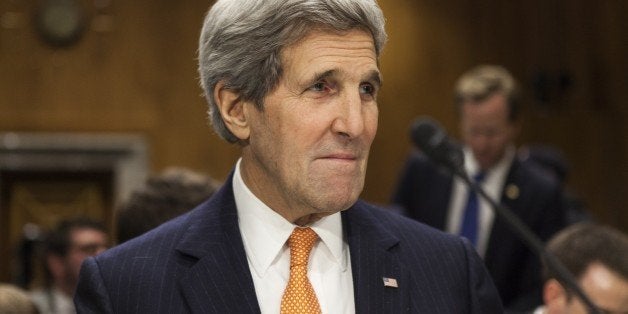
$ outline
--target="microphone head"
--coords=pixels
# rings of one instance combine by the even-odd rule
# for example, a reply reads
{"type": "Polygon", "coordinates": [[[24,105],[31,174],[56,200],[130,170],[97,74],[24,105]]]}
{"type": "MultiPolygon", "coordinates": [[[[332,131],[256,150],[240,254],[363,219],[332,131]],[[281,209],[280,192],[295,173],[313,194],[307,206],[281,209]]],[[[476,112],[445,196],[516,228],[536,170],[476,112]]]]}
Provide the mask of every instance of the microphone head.
{"type": "Polygon", "coordinates": [[[446,133],[438,122],[430,117],[423,116],[416,119],[411,128],[410,135],[412,140],[417,147],[434,162],[443,166],[455,172],[461,169],[464,163],[464,157],[460,145],[450,140],[446,133]]]}
{"type": "Polygon", "coordinates": [[[425,116],[421,116],[416,119],[411,128],[411,137],[413,141],[418,147],[420,149],[424,151],[433,149],[435,147],[444,140],[445,135],[439,123],[435,120],[430,117],[425,116]]]}

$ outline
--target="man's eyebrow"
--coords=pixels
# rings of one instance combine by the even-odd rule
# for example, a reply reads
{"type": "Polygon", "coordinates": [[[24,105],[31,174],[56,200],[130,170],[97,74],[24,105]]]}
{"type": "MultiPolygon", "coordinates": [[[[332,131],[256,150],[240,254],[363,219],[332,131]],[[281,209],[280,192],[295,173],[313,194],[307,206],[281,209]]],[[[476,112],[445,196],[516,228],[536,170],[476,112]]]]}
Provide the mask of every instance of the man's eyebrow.
{"type": "MultiPolygon", "coordinates": [[[[333,76],[339,72],[335,69],[330,69],[320,73],[316,73],[311,77],[313,78],[308,81],[308,85],[312,84],[316,82],[333,76]]],[[[371,70],[367,75],[365,81],[372,82],[377,85],[381,87],[383,84],[382,78],[380,72],[376,70],[371,70]]]]}
{"type": "Polygon", "coordinates": [[[315,73],[312,77],[312,79],[308,80],[307,86],[315,83],[321,80],[334,76],[338,71],[335,69],[331,69],[323,72],[315,73]]]}
{"type": "Polygon", "coordinates": [[[383,84],[382,78],[380,72],[376,70],[374,70],[370,72],[367,77],[367,81],[375,83],[378,87],[381,87],[383,84]]]}

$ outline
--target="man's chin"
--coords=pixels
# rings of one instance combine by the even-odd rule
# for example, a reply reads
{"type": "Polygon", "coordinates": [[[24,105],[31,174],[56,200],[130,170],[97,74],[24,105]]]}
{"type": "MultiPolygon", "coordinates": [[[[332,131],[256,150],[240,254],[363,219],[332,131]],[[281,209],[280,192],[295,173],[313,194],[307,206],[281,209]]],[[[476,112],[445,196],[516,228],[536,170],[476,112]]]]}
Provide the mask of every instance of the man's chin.
{"type": "Polygon", "coordinates": [[[337,198],[336,197],[336,201],[331,202],[327,202],[327,203],[324,210],[326,212],[334,213],[346,210],[353,206],[357,201],[358,197],[359,196],[349,196],[351,197],[337,198]]]}

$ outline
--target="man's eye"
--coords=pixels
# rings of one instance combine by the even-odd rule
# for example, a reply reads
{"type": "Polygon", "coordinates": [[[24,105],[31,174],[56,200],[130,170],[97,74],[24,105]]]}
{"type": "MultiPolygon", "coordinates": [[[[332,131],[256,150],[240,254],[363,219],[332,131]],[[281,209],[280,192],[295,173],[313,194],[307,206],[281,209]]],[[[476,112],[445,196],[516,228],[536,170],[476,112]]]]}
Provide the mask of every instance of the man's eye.
{"type": "Polygon", "coordinates": [[[360,85],[360,93],[363,94],[373,95],[375,92],[375,88],[372,84],[368,83],[366,83],[360,85]]]}
{"type": "Polygon", "coordinates": [[[311,86],[310,89],[310,90],[317,91],[324,91],[326,88],[326,83],[324,82],[317,82],[311,86]]]}

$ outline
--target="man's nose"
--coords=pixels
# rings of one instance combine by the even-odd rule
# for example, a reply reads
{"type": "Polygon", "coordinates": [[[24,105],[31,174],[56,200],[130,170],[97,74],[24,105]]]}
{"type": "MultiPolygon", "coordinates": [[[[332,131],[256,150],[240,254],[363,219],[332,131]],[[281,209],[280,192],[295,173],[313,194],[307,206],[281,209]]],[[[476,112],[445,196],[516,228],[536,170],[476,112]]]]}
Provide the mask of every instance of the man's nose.
{"type": "Polygon", "coordinates": [[[364,115],[362,102],[359,92],[353,93],[345,93],[345,95],[338,100],[339,102],[336,116],[332,125],[332,131],[350,138],[354,138],[360,136],[364,131],[364,115]]]}

